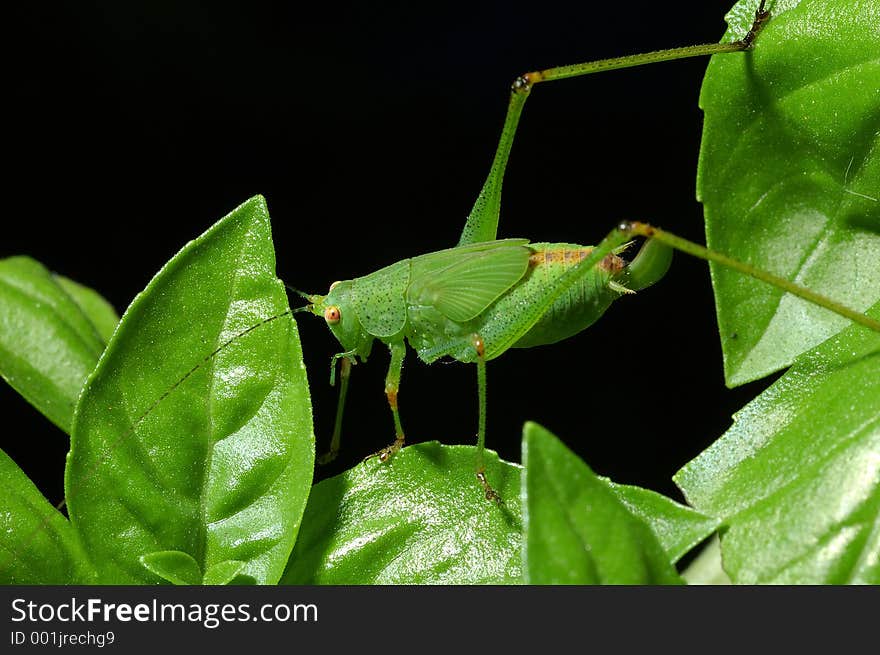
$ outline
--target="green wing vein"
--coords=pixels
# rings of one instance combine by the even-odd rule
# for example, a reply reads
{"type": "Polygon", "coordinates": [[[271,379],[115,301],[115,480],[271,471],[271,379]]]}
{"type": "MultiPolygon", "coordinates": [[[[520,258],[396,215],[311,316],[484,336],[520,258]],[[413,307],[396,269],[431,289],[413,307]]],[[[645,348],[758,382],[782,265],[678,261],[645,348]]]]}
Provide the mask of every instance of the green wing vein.
{"type": "Polygon", "coordinates": [[[431,306],[451,320],[461,322],[473,319],[521,279],[526,273],[531,251],[519,242],[502,242],[492,242],[492,247],[475,251],[470,249],[456,253],[455,249],[438,253],[436,258],[425,257],[414,266],[409,295],[410,300],[422,305],[431,306]]]}

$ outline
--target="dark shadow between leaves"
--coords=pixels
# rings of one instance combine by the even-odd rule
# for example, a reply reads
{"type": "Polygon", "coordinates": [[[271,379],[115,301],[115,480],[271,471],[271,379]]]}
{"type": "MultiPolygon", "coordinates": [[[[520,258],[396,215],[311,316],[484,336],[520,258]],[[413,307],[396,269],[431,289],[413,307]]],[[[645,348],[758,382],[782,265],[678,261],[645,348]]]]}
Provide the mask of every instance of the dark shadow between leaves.
{"type": "Polygon", "coordinates": [[[306,533],[320,537],[332,533],[335,525],[339,523],[339,513],[346,490],[346,482],[341,474],[323,481],[312,487],[312,496],[306,506],[301,525],[309,525],[309,530],[303,531],[301,527],[297,541],[294,545],[280,584],[314,584],[314,580],[288,579],[288,572],[295,570],[300,572],[309,571],[316,573],[321,570],[321,563],[327,560],[333,548],[333,543],[325,539],[314,539],[308,542],[304,537],[306,533]],[[331,512],[309,510],[312,506],[311,499],[315,497],[314,490],[318,485],[322,489],[322,507],[333,507],[336,511],[331,512]],[[323,541],[323,548],[319,543],[323,541]]]}
{"type": "Polygon", "coordinates": [[[245,574],[237,574],[231,581],[227,583],[227,586],[252,586],[258,584],[255,578],[249,575],[245,574]]]}

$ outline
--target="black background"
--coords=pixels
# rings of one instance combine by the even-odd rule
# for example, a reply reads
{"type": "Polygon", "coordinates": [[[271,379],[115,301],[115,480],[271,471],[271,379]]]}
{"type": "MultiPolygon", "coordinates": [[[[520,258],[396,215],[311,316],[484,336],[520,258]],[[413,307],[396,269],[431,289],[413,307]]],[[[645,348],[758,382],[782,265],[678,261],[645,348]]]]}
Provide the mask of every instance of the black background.
{"type": "MultiPolygon", "coordinates": [[[[650,2],[545,2],[420,3],[116,2],[30,3],[5,24],[13,46],[7,68],[4,149],[8,167],[0,255],[29,254],[53,269],[101,291],[120,312],[183,244],[255,193],[266,195],[272,217],[279,277],[302,290],[324,293],[331,281],[366,274],[396,260],[453,245],[490,166],[513,77],[527,70],[720,39],[729,0],[677,4],[650,2]]],[[[518,462],[522,421],[536,420],[555,432],[600,474],[676,495],[670,476],[726,430],[732,413],[766,385],[725,390],[706,263],[678,255],[670,273],[658,286],[619,302],[592,329],[558,345],[508,353],[489,365],[489,446],[518,462]]],[[[506,178],[500,236],[594,243],[621,219],[644,219],[702,242],[702,213],[693,188],[702,119],[696,102],[706,61],[693,59],[537,86],[526,108],[506,178]]],[[[410,440],[473,443],[476,423],[476,371],[460,364],[425,366],[409,353],[400,398],[404,426],[410,440]]],[[[5,385],[0,390],[3,448],[29,473],[53,502],[61,498],[66,437],[5,385]]],[[[354,369],[342,454],[320,477],[344,470],[391,440],[394,434],[382,388],[388,355],[378,346],[368,364],[354,369]]],[[[321,321],[308,315],[298,320],[312,389],[319,452],[328,444],[336,393],[327,384],[328,357],[339,349],[321,321]]]]}

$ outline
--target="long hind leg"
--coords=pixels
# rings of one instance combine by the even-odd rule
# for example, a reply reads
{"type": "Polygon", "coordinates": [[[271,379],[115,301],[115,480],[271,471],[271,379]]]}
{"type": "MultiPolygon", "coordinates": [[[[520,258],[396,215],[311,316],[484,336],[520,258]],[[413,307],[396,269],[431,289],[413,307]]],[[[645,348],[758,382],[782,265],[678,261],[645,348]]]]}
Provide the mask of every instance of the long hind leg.
{"type": "Polygon", "coordinates": [[[739,40],[727,43],[715,43],[671,49],[557,67],[525,73],[516,78],[511,87],[508,107],[501,135],[489,173],[462,231],[458,245],[497,239],[502,182],[514,138],[524,105],[534,84],[654,63],[746,50],[751,47],[760,29],[770,16],[762,0],[755,13],[753,24],[747,33],[739,40]]]}

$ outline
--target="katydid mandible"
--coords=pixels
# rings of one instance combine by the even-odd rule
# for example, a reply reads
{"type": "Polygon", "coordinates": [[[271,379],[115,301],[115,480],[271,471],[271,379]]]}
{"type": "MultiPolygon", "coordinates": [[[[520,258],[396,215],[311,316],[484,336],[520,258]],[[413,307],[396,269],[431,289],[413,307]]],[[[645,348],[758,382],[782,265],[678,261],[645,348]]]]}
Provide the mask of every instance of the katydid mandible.
{"type": "Polygon", "coordinates": [[[479,409],[476,474],[488,500],[500,500],[486,479],[483,463],[486,427],[486,363],[508,350],[554,343],[576,334],[597,321],[615,299],[641,290],[661,279],[670,264],[672,247],[700,257],[718,261],[878,330],[876,322],[808,290],[642,223],[623,223],[595,248],[571,243],[531,243],[526,239],[497,239],[502,182],[513,139],[525,101],[535,83],[658,62],[751,49],[759,30],[770,17],[761,1],[750,29],[738,42],[687,47],[548,69],[518,76],[512,84],[507,114],[490,172],[455,247],[403,260],[366,276],[333,283],[326,295],[302,294],[310,303],[303,309],[322,317],[344,350],[331,358],[331,385],[335,380],[337,363],[340,367],[340,390],[331,444],[321,461],[331,461],[339,451],[344,407],[352,364],[367,359],[377,339],[391,351],[385,389],[395,428],[395,441],[373,455],[384,463],[403,447],[406,438],[397,404],[402,366],[408,342],[424,363],[431,363],[443,357],[477,365],[479,409]],[[649,238],[631,263],[621,257],[634,234],[649,238]]]}

